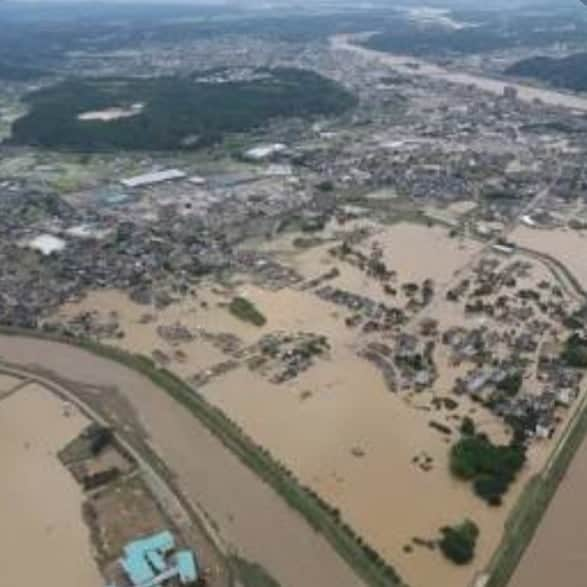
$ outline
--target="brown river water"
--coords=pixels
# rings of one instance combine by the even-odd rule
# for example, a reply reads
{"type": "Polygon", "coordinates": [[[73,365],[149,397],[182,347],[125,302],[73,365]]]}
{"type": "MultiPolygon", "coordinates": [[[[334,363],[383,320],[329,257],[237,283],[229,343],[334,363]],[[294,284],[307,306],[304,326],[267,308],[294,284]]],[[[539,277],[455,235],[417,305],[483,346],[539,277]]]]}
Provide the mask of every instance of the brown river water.
{"type": "Polygon", "coordinates": [[[512,579],[509,587],[549,587],[555,585],[562,587],[584,587],[587,583],[587,509],[583,501],[587,484],[587,444],[584,442],[574,459],[569,470],[564,478],[539,527],[512,579]]]}
{"type": "Polygon", "coordinates": [[[366,60],[388,66],[407,75],[421,76],[465,86],[473,86],[480,90],[494,94],[502,95],[506,86],[515,87],[518,93],[518,99],[527,102],[538,100],[547,105],[561,107],[579,111],[587,111],[587,97],[564,92],[536,87],[511,81],[505,81],[476,74],[449,70],[422,60],[409,56],[385,53],[369,49],[358,45],[353,42],[354,35],[339,35],[331,38],[331,45],[333,49],[352,52],[366,60]]]}
{"type": "MultiPolygon", "coordinates": [[[[324,539],[318,534],[269,487],[246,467],[214,437],[189,413],[147,379],[120,365],[66,345],[32,339],[0,336],[0,357],[14,363],[40,365],[72,380],[98,385],[116,386],[130,402],[149,435],[153,446],[177,477],[181,488],[187,497],[200,505],[214,520],[224,538],[247,559],[259,562],[275,577],[282,587],[317,586],[358,587],[363,584],[324,539]]],[[[51,584],[81,587],[95,587],[91,580],[55,582],[51,584]]],[[[36,415],[30,415],[40,432],[44,430],[44,412],[40,409],[36,415]]],[[[20,532],[18,516],[8,527],[20,532]]],[[[16,427],[12,442],[19,443],[21,431],[16,427]]],[[[69,494],[56,491],[56,498],[67,500],[69,494]]],[[[26,405],[19,414],[23,420],[27,417],[26,405]]],[[[38,558],[38,550],[32,544],[30,551],[38,558]]],[[[7,543],[0,552],[12,552],[7,543]]],[[[25,581],[23,585],[34,585],[36,581],[25,581]]],[[[3,517],[3,528],[7,527],[3,517]]]]}

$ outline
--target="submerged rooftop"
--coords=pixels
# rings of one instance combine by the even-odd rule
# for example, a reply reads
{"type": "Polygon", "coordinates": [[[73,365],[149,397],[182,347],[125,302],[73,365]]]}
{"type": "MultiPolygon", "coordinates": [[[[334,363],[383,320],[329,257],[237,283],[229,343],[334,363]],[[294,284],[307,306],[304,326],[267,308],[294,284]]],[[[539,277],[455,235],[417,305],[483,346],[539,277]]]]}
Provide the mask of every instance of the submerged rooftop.
{"type": "MultiPolygon", "coordinates": [[[[196,558],[193,552],[186,550],[175,552],[176,544],[173,534],[167,530],[132,542],[124,547],[120,563],[128,580],[133,587],[154,587],[172,584],[187,585],[194,585],[199,576],[196,558]]],[[[113,584],[108,587],[118,587],[113,584]]]]}

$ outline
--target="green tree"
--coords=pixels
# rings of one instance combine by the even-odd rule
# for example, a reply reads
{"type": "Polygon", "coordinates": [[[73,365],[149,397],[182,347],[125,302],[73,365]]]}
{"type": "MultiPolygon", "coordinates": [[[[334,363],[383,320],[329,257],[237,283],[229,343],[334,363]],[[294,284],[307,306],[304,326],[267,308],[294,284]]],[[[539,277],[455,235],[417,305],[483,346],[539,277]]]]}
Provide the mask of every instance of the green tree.
{"type": "Polygon", "coordinates": [[[456,564],[461,565],[469,563],[474,557],[475,548],[479,533],[478,526],[472,521],[468,519],[459,525],[452,527],[448,526],[441,529],[442,538],[439,542],[439,546],[444,556],[456,564]]]}

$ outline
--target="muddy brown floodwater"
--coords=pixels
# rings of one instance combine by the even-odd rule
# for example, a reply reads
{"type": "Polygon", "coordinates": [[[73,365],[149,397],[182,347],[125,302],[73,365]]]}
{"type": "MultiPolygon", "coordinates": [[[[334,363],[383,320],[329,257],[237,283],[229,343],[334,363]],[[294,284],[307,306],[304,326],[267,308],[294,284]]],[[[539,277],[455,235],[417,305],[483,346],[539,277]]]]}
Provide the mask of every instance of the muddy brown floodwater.
{"type": "MultiPolygon", "coordinates": [[[[30,384],[0,401],[0,460],[3,472],[0,485],[0,583],[3,587],[24,586],[103,587],[103,582],[92,555],[90,534],[82,518],[83,493],[72,476],[57,458],[57,452],[81,432],[89,421],[69,405],[66,416],[62,402],[44,388],[34,384],[30,384]]],[[[1,378],[0,385],[5,382],[8,378],[1,378]]]]}
{"type": "Polygon", "coordinates": [[[575,457],[567,474],[563,480],[540,525],[538,530],[521,561],[508,587],[548,587],[554,585],[565,587],[584,587],[587,583],[587,510],[584,503],[584,497],[587,486],[587,443],[584,442],[575,457]]]}
{"type": "Polygon", "coordinates": [[[565,265],[579,281],[583,287],[587,289],[587,263],[585,263],[585,256],[587,252],[587,234],[583,231],[577,231],[566,228],[548,229],[536,229],[520,226],[512,235],[512,240],[520,245],[542,253],[550,255],[565,265]]]}
{"type": "MultiPolygon", "coordinates": [[[[457,417],[472,416],[478,428],[500,443],[508,439],[501,422],[465,397],[459,398],[458,409],[434,411],[429,393],[409,398],[407,394],[390,393],[378,368],[356,354],[370,339],[345,324],[346,309],[322,300],[311,290],[282,289],[274,292],[252,284],[243,275],[236,290],[227,294],[214,294],[219,286],[201,285],[197,298],[188,297],[162,310],[136,305],[122,291],[102,290],[90,293],[83,301],[60,308],[63,321],[84,312],[98,312],[102,317],[114,312],[125,336],[112,342],[120,347],[149,356],[157,348],[172,357],[178,348],[186,359],[172,362],[170,369],[184,378],[227,358],[197,333],[201,331],[234,333],[247,345],[272,332],[313,332],[327,337],[331,347],[328,355],[290,381],[278,385],[245,364],[211,380],[199,391],[290,469],[300,481],[341,511],[342,517],[396,568],[401,576],[413,587],[443,586],[464,587],[485,567],[500,540],[505,520],[525,482],[541,461],[531,462],[508,495],[503,508],[491,509],[475,496],[468,485],[451,478],[449,467],[449,445],[456,437],[457,417]],[[482,529],[474,564],[458,567],[445,560],[438,551],[413,545],[413,538],[435,540],[441,527],[458,522],[466,516],[476,521],[482,529]],[[261,329],[238,320],[219,304],[236,294],[248,297],[268,319],[261,329]],[[197,336],[186,343],[169,344],[157,334],[157,327],[178,322],[197,336]],[[435,419],[454,431],[449,439],[429,425],[435,419]],[[426,472],[413,460],[425,454],[434,465],[426,472]],[[146,312],[158,315],[152,322],[143,323],[140,316],[146,312]]],[[[356,246],[368,255],[375,243],[384,249],[385,262],[399,272],[396,285],[431,277],[440,288],[453,279],[455,272],[479,252],[479,243],[450,237],[447,229],[404,223],[392,226],[370,225],[371,235],[356,246]]],[[[405,304],[408,299],[401,293],[391,301],[379,282],[368,277],[365,272],[328,254],[332,243],[288,255],[286,243],[279,242],[280,256],[308,280],[336,268],[340,272],[328,284],[384,303],[405,304]]],[[[429,312],[447,328],[455,325],[472,326],[459,307],[441,299],[429,312]]],[[[450,367],[448,356],[438,356],[439,377],[434,387],[434,394],[449,395],[460,372],[450,367]]]]}
{"type": "MultiPolygon", "coordinates": [[[[218,441],[199,421],[146,378],[123,366],[67,345],[19,337],[0,336],[0,358],[22,365],[39,365],[69,379],[95,385],[116,386],[129,401],[150,436],[153,447],[176,475],[183,493],[194,502],[198,502],[214,520],[224,538],[243,556],[264,566],[283,587],[313,586],[360,587],[362,582],[322,537],[318,534],[267,485],[255,475],[218,441]]],[[[66,582],[62,585],[83,585],[79,582],[66,582]]],[[[11,552],[6,545],[0,552],[11,552]]]]}

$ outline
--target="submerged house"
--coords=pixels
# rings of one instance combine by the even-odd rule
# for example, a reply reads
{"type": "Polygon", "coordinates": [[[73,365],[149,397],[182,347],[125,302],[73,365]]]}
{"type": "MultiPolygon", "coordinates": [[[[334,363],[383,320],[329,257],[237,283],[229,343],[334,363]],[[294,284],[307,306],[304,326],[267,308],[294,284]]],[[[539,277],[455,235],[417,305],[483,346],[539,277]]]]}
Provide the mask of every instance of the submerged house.
{"type": "Polygon", "coordinates": [[[194,553],[188,550],[177,551],[174,536],[167,530],[154,535],[134,541],[125,546],[120,563],[128,582],[125,586],[112,585],[108,587],[163,587],[188,586],[195,585],[199,578],[198,567],[194,553]]]}

